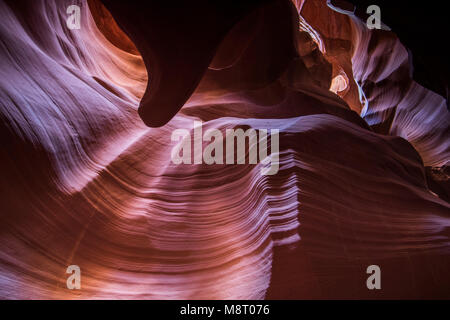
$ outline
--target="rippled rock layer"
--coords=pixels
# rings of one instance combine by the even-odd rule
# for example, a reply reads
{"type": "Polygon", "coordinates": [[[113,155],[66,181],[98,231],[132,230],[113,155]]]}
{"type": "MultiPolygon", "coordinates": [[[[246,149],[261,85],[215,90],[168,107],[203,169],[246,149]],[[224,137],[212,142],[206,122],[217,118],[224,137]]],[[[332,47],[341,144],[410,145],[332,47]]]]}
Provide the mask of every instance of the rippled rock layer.
{"type": "Polygon", "coordinates": [[[367,29],[363,18],[324,0],[288,1],[251,1],[238,5],[217,1],[183,2],[177,5],[106,0],[1,0],[0,5],[0,67],[1,165],[0,202],[0,299],[197,299],[450,298],[450,218],[449,189],[450,117],[443,94],[412,77],[411,53],[393,31],[367,29]],[[194,130],[193,121],[202,122],[204,129],[279,129],[279,172],[275,175],[260,175],[263,164],[174,164],[170,155],[176,143],[170,140],[175,129],[194,130]],[[381,266],[382,290],[368,290],[366,268],[371,265],[381,266]],[[70,30],[66,25],[67,7],[74,4],[81,8],[81,29],[70,30]],[[81,290],[69,290],[66,286],[68,265],[81,267],[81,290]]]}

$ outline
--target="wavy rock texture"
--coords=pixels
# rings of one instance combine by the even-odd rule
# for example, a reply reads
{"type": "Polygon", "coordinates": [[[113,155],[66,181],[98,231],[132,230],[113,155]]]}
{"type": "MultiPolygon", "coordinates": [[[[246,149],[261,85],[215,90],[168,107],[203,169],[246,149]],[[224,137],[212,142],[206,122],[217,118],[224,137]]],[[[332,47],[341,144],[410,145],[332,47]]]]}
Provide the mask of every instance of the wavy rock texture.
{"type": "Polygon", "coordinates": [[[447,104],[444,98],[430,90],[423,87],[412,79],[413,69],[411,63],[413,56],[393,32],[385,30],[369,30],[361,19],[350,13],[346,15],[338,12],[344,10],[331,4],[329,9],[326,1],[300,1],[297,5],[301,16],[308,21],[311,27],[317,29],[317,33],[323,46],[322,50],[326,58],[333,62],[333,69],[341,68],[350,79],[350,90],[342,92],[341,96],[353,109],[361,113],[361,115],[376,132],[402,137],[410,142],[417,149],[427,166],[438,167],[446,165],[450,157],[450,113],[446,109],[447,104]],[[355,103],[355,96],[354,92],[359,89],[361,104],[355,103]]]}
{"type": "MultiPolygon", "coordinates": [[[[66,0],[16,1],[0,1],[0,58],[1,134],[3,145],[1,152],[0,277],[0,298],[65,299],[148,299],[449,298],[450,205],[446,197],[448,184],[449,116],[442,97],[414,82],[409,76],[407,51],[390,31],[367,31],[359,19],[331,10],[324,1],[269,2],[238,18],[212,50],[197,86],[179,112],[164,127],[146,128],[137,111],[141,100],[152,87],[152,69],[139,54],[142,45],[152,49],[152,42],[144,37],[137,43],[131,40],[140,30],[127,30],[130,40],[113,20],[128,24],[112,9],[112,14],[98,1],[66,0]],[[171,162],[171,132],[178,128],[192,129],[193,120],[203,120],[204,129],[251,128],[280,129],[280,170],[276,176],[260,176],[261,165],[176,165],[171,162]],[[382,291],[366,289],[366,267],[375,264],[382,268],[382,291]],[[73,263],[82,269],[82,290],[66,289],[66,268],[73,263]],[[67,6],[78,3],[82,13],[80,30],[69,30],[65,24],[67,6]],[[271,12],[288,14],[290,26],[271,27],[271,12]],[[272,41],[279,41],[285,50],[281,55],[272,41]]],[[[190,70],[180,68],[179,78],[193,76],[190,70]]],[[[171,94],[185,96],[185,91],[171,94]]]]}

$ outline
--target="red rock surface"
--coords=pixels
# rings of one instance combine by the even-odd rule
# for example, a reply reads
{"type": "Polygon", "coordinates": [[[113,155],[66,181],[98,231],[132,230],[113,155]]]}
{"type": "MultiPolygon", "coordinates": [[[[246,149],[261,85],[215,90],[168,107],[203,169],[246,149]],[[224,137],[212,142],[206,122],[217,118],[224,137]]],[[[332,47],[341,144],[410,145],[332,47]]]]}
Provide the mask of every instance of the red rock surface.
{"type": "MultiPolygon", "coordinates": [[[[377,299],[406,298],[449,298],[450,206],[448,201],[449,115],[443,97],[411,80],[407,50],[392,31],[368,31],[359,18],[334,11],[320,0],[268,2],[243,12],[232,10],[235,21],[218,27],[221,35],[214,44],[204,44],[204,34],[189,33],[189,40],[201,46],[189,51],[188,42],[176,42],[180,34],[169,28],[172,39],[156,41],[168,31],[152,30],[154,39],[143,37],[140,29],[125,29],[133,24],[113,9],[110,15],[99,1],[70,0],[26,1],[0,1],[0,45],[1,157],[2,179],[0,183],[0,298],[15,299],[207,299],[354,298],[377,299]],[[193,120],[203,120],[204,130],[242,127],[280,129],[280,171],[274,176],[260,176],[260,165],[176,165],[171,162],[171,133],[178,128],[192,129],[193,120]],[[174,87],[170,81],[162,87],[152,86],[152,77],[165,68],[147,54],[161,45],[168,51],[181,45],[179,55],[196,60],[196,65],[158,54],[170,70],[170,79],[181,78],[174,87]],[[66,8],[75,2],[82,7],[81,30],[70,30],[65,26],[66,8]],[[382,271],[382,291],[366,289],[366,267],[379,264],[382,271]],[[66,289],[66,266],[76,264],[82,269],[82,290],[66,289]],[[157,128],[147,128],[137,112],[147,93],[153,96],[146,122],[156,125],[163,118],[171,121],[157,128]],[[162,112],[165,116],[152,122],[151,112],[162,112]],[[273,17],[286,17],[275,26],[273,17]],[[166,110],[163,101],[176,102],[166,110]],[[182,83],[187,91],[175,91],[182,83]]],[[[204,8],[191,17],[207,18],[208,8],[204,8]]]]}

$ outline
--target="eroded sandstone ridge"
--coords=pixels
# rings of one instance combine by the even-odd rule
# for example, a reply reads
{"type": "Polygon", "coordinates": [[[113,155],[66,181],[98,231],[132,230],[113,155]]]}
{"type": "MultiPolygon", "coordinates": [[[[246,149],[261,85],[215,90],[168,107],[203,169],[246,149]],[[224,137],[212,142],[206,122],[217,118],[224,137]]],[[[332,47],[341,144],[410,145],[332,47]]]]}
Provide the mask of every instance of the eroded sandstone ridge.
{"type": "Polygon", "coordinates": [[[289,1],[201,1],[194,5],[189,1],[166,4],[105,0],[4,0],[0,2],[0,62],[1,167],[0,260],[0,298],[94,299],[99,298],[164,299],[362,298],[449,298],[450,278],[449,129],[450,117],[443,93],[413,77],[414,65],[410,63],[412,53],[393,30],[367,30],[364,19],[353,12],[352,5],[323,0],[289,1]],[[190,127],[194,120],[202,120],[205,129],[251,128],[280,129],[280,169],[275,176],[260,176],[260,165],[176,165],[171,162],[171,131],[190,127]],[[372,291],[366,288],[366,267],[378,264],[382,270],[382,291],[372,291]],[[82,290],[67,290],[67,265],[78,265],[82,271],[82,290]],[[81,29],[71,30],[66,27],[67,6],[75,4],[81,8],[81,29]]]}

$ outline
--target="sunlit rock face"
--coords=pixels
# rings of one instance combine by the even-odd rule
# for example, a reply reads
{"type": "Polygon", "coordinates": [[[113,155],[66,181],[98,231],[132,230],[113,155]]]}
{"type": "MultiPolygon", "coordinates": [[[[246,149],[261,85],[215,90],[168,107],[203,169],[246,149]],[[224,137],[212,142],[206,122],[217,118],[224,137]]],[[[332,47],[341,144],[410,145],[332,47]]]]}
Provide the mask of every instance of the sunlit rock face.
{"type": "Polygon", "coordinates": [[[450,147],[448,142],[450,138],[450,113],[446,111],[446,102],[444,98],[436,93],[423,87],[412,79],[414,69],[411,63],[413,56],[393,32],[385,30],[368,30],[365,21],[353,14],[349,7],[343,7],[342,1],[333,1],[329,2],[325,1],[305,1],[298,5],[300,15],[305,18],[316,31],[324,45],[322,50],[326,58],[332,61],[337,56],[340,60],[332,64],[336,70],[347,66],[343,71],[350,77],[353,90],[359,91],[360,105],[354,102],[355,95],[344,94],[339,94],[353,109],[361,113],[361,115],[376,132],[402,137],[410,142],[419,152],[427,166],[444,166],[450,157],[450,147]]]}
{"type": "Polygon", "coordinates": [[[179,8],[145,7],[121,1],[75,0],[0,1],[0,55],[1,164],[0,263],[0,299],[199,299],[448,298],[450,258],[449,173],[449,116],[443,96],[412,81],[408,51],[392,31],[367,30],[362,19],[319,0],[293,1],[252,1],[246,6],[223,6],[213,1],[197,9],[182,1],[179,8]],[[170,140],[175,129],[194,130],[193,121],[202,121],[203,130],[240,128],[279,129],[279,172],[274,175],[260,175],[261,164],[174,164],[170,155],[176,143],[170,140]],[[187,28],[179,33],[173,24],[144,31],[145,17],[149,10],[160,10],[160,21],[176,21],[188,8],[197,22],[179,21],[187,28]],[[382,269],[382,290],[368,290],[366,268],[374,264],[382,269]],[[81,28],[73,31],[66,26],[67,7],[74,4],[81,6],[81,28]],[[81,267],[81,290],[69,290],[66,286],[68,265],[81,267]],[[197,26],[210,25],[209,15],[216,17],[217,25],[204,34],[194,32],[197,26]]]}

